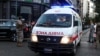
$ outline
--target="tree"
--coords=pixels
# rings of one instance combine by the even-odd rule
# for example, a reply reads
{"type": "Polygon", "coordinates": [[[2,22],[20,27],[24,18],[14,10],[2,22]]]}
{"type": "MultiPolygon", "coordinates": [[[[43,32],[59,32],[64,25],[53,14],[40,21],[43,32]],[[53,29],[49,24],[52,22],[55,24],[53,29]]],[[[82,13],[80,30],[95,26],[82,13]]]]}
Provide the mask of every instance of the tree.
{"type": "Polygon", "coordinates": [[[96,15],[95,21],[98,22],[99,21],[100,22],[100,0],[96,0],[94,1],[96,6],[95,13],[96,11],[99,15],[97,17],[96,15]]]}

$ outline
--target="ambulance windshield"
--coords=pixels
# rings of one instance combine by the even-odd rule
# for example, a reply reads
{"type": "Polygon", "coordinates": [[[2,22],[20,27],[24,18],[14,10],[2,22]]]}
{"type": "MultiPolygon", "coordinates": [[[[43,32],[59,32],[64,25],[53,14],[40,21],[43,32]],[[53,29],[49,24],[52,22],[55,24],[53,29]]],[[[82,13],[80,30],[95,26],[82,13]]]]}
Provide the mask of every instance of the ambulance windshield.
{"type": "Polygon", "coordinates": [[[72,15],[70,14],[45,14],[41,15],[41,16],[37,22],[36,26],[43,27],[71,27],[72,23],[72,15]]]}

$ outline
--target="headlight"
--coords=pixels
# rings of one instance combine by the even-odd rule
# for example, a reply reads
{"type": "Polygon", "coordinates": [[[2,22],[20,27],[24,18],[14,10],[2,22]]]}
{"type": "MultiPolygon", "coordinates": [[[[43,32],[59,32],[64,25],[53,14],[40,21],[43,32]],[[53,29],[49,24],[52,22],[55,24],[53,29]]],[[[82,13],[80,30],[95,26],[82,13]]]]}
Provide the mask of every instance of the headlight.
{"type": "Polygon", "coordinates": [[[38,42],[38,39],[36,35],[34,34],[32,34],[31,39],[32,42],[38,42]]]}
{"type": "Polygon", "coordinates": [[[62,37],[62,38],[60,42],[62,44],[68,44],[70,41],[70,37],[66,36],[62,37]]]}

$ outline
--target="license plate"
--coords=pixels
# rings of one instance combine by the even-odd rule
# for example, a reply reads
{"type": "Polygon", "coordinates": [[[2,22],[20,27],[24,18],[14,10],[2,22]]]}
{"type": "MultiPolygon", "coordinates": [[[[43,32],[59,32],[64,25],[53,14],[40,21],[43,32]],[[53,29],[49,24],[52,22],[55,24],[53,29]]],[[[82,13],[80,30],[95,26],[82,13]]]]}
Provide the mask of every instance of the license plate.
{"type": "Polygon", "coordinates": [[[46,48],[44,48],[44,51],[47,52],[52,52],[52,49],[46,48]]]}

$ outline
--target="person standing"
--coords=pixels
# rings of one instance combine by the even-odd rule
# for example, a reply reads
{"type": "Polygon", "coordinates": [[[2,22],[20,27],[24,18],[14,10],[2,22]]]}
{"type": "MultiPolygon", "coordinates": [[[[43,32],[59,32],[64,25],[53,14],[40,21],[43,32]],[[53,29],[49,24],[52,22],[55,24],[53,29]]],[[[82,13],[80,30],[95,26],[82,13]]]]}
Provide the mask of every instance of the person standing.
{"type": "Polygon", "coordinates": [[[96,34],[95,43],[94,43],[96,48],[97,48],[97,44],[100,43],[100,23],[97,23],[95,28],[96,30],[96,34]]]}
{"type": "Polygon", "coordinates": [[[23,33],[24,24],[21,16],[20,16],[17,21],[16,23],[16,27],[17,37],[18,35],[17,40],[17,46],[21,47],[22,46],[23,38],[24,38],[23,33]]]}
{"type": "Polygon", "coordinates": [[[94,27],[94,31],[93,35],[94,39],[94,47],[97,48],[97,34],[96,33],[97,23],[95,21],[94,27]]]}
{"type": "Polygon", "coordinates": [[[93,43],[94,39],[93,35],[95,30],[93,21],[91,19],[90,24],[90,32],[88,42],[89,42],[93,43]]]}

